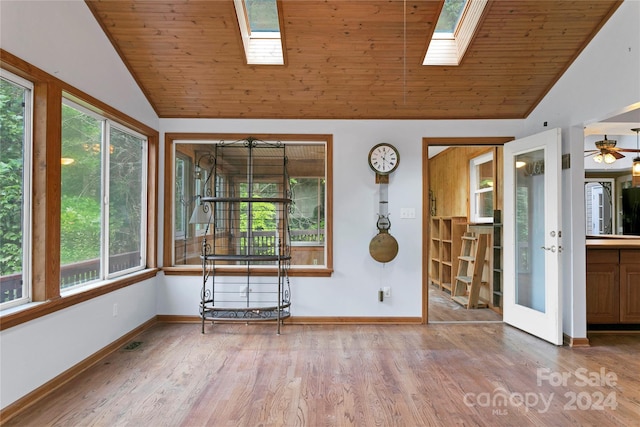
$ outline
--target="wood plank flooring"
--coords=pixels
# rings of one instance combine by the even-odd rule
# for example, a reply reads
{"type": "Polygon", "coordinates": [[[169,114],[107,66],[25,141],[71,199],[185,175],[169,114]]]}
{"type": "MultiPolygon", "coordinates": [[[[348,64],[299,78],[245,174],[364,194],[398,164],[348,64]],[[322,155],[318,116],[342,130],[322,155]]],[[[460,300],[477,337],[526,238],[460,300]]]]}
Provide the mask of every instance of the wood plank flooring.
{"type": "Polygon", "coordinates": [[[461,305],[452,300],[450,294],[445,291],[440,290],[433,285],[429,285],[429,307],[428,316],[430,322],[458,322],[462,321],[467,322],[476,321],[502,321],[502,316],[496,312],[488,308],[480,309],[467,309],[461,305]]]}
{"type": "Polygon", "coordinates": [[[285,325],[280,336],[275,335],[275,324],[209,324],[202,335],[198,324],[158,324],[134,338],[141,343],[136,349],[117,351],[5,424],[9,426],[441,426],[635,426],[640,425],[640,334],[592,335],[590,348],[557,347],[501,323],[405,325],[285,325]],[[587,385],[580,384],[591,375],[596,375],[587,385]]]}

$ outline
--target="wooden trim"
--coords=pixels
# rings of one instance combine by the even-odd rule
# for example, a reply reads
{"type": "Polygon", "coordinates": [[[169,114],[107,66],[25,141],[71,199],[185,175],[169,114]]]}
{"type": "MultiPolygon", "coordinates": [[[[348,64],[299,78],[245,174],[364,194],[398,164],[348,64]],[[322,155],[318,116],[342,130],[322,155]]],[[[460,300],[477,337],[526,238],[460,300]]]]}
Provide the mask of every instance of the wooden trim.
{"type": "MultiPolygon", "coordinates": [[[[288,277],[330,277],[334,270],[326,268],[300,268],[292,267],[287,270],[288,277]]],[[[166,276],[202,276],[202,266],[191,265],[193,266],[185,266],[163,267],[161,269],[166,276]]],[[[246,276],[246,268],[222,267],[216,268],[216,275],[221,276],[246,276]]],[[[265,268],[252,270],[252,276],[276,276],[278,272],[274,269],[268,269],[265,268]]]]}
{"type": "Polygon", "coordinates": [[[60,222],[61,190],[60,185],[49,185],[49,183],[60,182],[61,170],[61,121],[62,117],[61,100],[61,87],[54,82],[38,83],[34,85],[34,101],[32,181],[32,239],[32,275],[31,296],[33,301],[46,301],[60,297],[60,257],[51,256],[53,248],[60,248],[60,222]]]}
{"type": "Polygon", "coordinates": [[[147,280],[156,276],[158,271],[157,269],[149,269],[137,274],[135,273],[126,277],[105,285],[89,289],[83,292],[79,292],[69,296],[59,297],[25,309],[6,314],[0,316],[0,331],[25,323],[38,318],[103,295],[134,284],[147,280]]]}
{"type": "Polygon", "coordinates": [[[338,317],[315,317],[293,316],[285,320],[286,323],[301,325],[312,324],[361,324],[365,325],[376,324],[422,324],[422,318],[418,317],[346,317],[342,316],[338,317]]]}
{"type": "MultiPolygon", "coordinates": [[[[184,274],[191,275],[191,271],[187,268],[173,266],[172,254],[174,241],[173,236],[173,224],[169,219],[173,217],[171,203],[173,199],[174,149],[175,140],[198,141],[208,140],[214,142],[225,140],[230,141],[242,140],[250,136],[260,140],[283,141],[312,141],[325,142],[325,176],[326,180],[325,187],[326,196],[325,217],[326,230],[325,241],[327,249],[325,268],[289,268],[289,276],[330,277],[333,272],[333,135],[329,134],[268,134],[212,133],[165,133],[165,144],[164,193],[164,229],[163,262],[165,274],[172,275],[184,274]]],[[[221,274],[234,275],[234,269],[221,269],[221,274]]],[[[247,274],[244,268],[242,274],[247,274]]]]}
{"type": "Polygon", "coordinates": [[[167,323],[200,323],[203,319],[199,316],[175,315],[156,315],[158,322],[167,323]]]}
{"type": "Polygon", "coordinates": [[[422,276],[422,293],[422,315],[421,324],[428,324],[429,300],[429,277],[430,243],[430,229],[429,225],[431,221],[431,215],[429,191],[429,167],[428,150],[429,144],[427,140],[423,137],[422,148],[422,238],[422,250],[423,256],[421,264],[422,276]]]}
{"type": "Polygon", "coordinates": [[[467,146],[471,145],[478,146],[490,145],[488,146],[502,145],[515,139],[514,137],[425,137],[423,140],[427,147],[430,145],[447,145],[455,146],[462,145],[467,146]]]}
{"type": "Polygon", "coordinates": [[[571,347],[590,347],[589,339],[585,337],[586,338],[576,338],[568,336],[567,334],[563,334],[563,345],[567,345],[571,347]]]}
{"type": "MultiPolygon", "coordinates": [[[[386,324],[390,325],[397,324],[418,324],[422,323],[421,318],[417,317],[339,317],[293,316],[284,320],[284,323],[300,325],[313,324],[320,324],[324,325],[331,324],[361,324],[365,325],[376,324],[386,324]]],[[[198,323],[202,320],[200,316],[166,315],[157,315],[158,322],[175,323],[198,323]]],[[[224,321],[217,321],[214,323],[224,323],[224,321]]],[[[248,323],[252,323],[249,319],[248,323]]]]}
{"type": "Polygon", "coordinates": [[[320,135],[324,138],[326,138],[325,155],[325,189],[326,195],[325,218],[325,232],[326,258],[325,267],[328,272],[333,273],[333,231],[334,227],[333,214],[333,187],[334,183],[333,168],[333,135],[320,135]]]}
{"type": "Polygon", "coordinates": [[[0,420],[5,423],[22,412],[51,394],[57,389],[111,354],[118,350],[133,338],[157,323],[157,319],[154,317],[91,355],[44,384],[11,404],[0,410],[0,420]]]}
{"type": "Polygon", "coordinates": [[[163,234],[164,238],[163,251],[163,267],[173,266],[172,257],[174,247],[173,220],[172,222],[173,215],[171,205],[172,200],[175,198],[173,194],[174,190],[173,184],[175,159],[174,152],[174,141],[177,139],[187,139],[188,134],[165,133],[164,144],[164,221],[163,234]]]}
{"type": "Polygon", "coordinates": [[[147,205],[146,264],[147,268],[158,269],[158,256],[157,252],[158,246],[159,216],[158,218],[159,210],[158,202],[159,188],[159,136],[155,131],[152,135],[147,135],[148,141],[148,156],[147,179],[147,205]]]}

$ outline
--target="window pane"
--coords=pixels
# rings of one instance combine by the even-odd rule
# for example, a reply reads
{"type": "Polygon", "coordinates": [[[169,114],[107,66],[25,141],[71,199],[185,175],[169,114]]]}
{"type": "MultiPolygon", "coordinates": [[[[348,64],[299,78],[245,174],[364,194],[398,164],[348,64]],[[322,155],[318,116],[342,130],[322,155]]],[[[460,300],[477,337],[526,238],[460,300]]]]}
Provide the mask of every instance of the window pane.
{"type": "Polygon", "coordinates": [[[477,169],[478,177],[478,189],[493,188],[493,161],[489,161],[478,165],[477,169]]]}
{"type": "Polygon", "coordinates": [[[470,194],[470,218],[472,222],[487,223],[493,221],[493,195],[494,179],[493,156],[491,152],[471,159],[470,164],[469,182],[470,194]]]}
{"type": "MultiPolygon", "coordinates": [[[[286,147],[287,169],[289,180],[291,197],[293,202],[287,212],[280,212],[273,203],[252,203],[251,211],[245,202],[216,203],[214,217],[217,251],[221,245],[227,245],[227,253],[242,254],[246,247],[272,249],[272,240],[278,237],[275,233],[285,215],[289,218],[289,231],[286,236],[280,234],[280,238],[288,238],[291,242],[291,266],[326,266],[325,210],[326,188],[325,167],[326,169],[326,142],[283,142],[286,147]],[[244,237],[250,229],[255,239],[261,239],[248,246],[244,237]],[[237,242],[229,243],[238,238],[237,242]]],[[[215,193],[218,197],[246,197],[250,191],[245,174],[229,167],[226,160],[219,162],[216,173],[209,176],[214,170],[214,156],[216,143],[192,142],[175,142],[175,159],[173,169],[183,159],[193,168],[195,173],[185,175],[184,200],[188,202],[185,238],[180,235],[177,211],[180,197],[178,183],[174,181],[174,205],[169,212],[174,212],[174,256],[173,265],[201,265],[202,236],[211,213],[208,204],[200,205],[198,195],[210,196],[215,193]]],[[[282,177],[262,169],[263,173],[254,174],[251,190],[252,197],[278,198],[283,185],[282,177]]],[[[266,154],[262,158],[256,154],[252,159],[253,169],[258,170],[272,162],[266,154]]],[[[210,228],[207,234],[212,234],[214,230],[210,228]]]]}
{"type": "Polygon", "coordinates": [[[487,191],[485,192],[477,193],[476,196],[477,198],[478,216],[483,218],[492,217],[493,213],[493,191],[487,191]]]}
{"type": "Polygon", "coordinates": [[[64,160],[61,173],[61,230],[60,235],[61,289],[99,279],[101,270],[100,258],[101,236],[101,157],[102,121],[67,105],[62,105],[62,156],[64,160]]]}
{"type": "Polygon", "coordinates": [[[258,32],[279,32],[279,24],[276,0],[245,0],[246,9],[251,33],[258,32]]]}
{"type": "Polygon", "coordinates": [[[30,91],[25,88],[4,79],[0,79],[0,290],[0,303],[14,301],[27,296],[27,289],[24,288],[26,281],[23,276],[24,244],[25,231],[24,227],[24,194],[28,190],[25,186],[24,172],[26,141],[25,115],[30,91]]]}
{"type": "Polygon", "coordinates": [[[176,197],[175,206],[175,231],[176,237],[184,237],[185,231],[185,216],[186,218],[185,210],[187,201],[185,187],[185,160],[181,158],[176,158],[175,177],[175,193],[176,197]]]}
{"type": "Polygon", "coordinates": [[[460,19],[465,6],[468,0],[446,0],[436,26],[435,32],[442,33],[454,33],[460,19]]]}
{"type": "Polygon", "coordinates": [[[320,245],[324,244],[324,228],[325,224],[324,211],[325,190],[324,185],[324,179],[320,178],[291,178],[291,189],[293,196],[293,204],[290,219],[291,240],[293,244],[299,244],[310,243],[320,245]]]}
{"type": "Polygon", "coordinates": [[[530,165],[534,165],[534,169],[520,168],[515,169],[516,178],[515,185],[515,202],[516,222],[515,226],[516,246],[515,296],[516,304],[544,313],[546,309],[545,304],[545,274],[546,268],[545,251],[539,249],[545,246],[544,201],[545,184],[544,175],[544,149],[515,156],[516,162],[523,161],[530,165]]]}
{"type": "Polygon", "coordinates": [[[144,208],[143,193],[143,185],[146,172],[144,165],[144,146],[145,140],[122,131],[113,127],[110,133],[109,184],[109,273],[122,271],[142,265],[142,236],[141,231],[144,208]]]}

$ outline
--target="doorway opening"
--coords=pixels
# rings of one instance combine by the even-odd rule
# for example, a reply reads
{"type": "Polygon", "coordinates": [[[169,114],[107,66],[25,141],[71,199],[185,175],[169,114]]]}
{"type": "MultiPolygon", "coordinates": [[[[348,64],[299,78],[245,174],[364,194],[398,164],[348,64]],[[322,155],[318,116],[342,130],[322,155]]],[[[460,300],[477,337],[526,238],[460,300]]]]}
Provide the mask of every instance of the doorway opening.
{"type": "Polygon", "coordinates": [[[424,161],[423,166],[423,179],[425,191],[424,258],[423,276],[424,320],[430,323],[468,322],[502,322],[501,270],[502,266],[501,227],[502,195],[502,144],[515,139],[511,137],[491,138],[423,138],[424,161]]]}

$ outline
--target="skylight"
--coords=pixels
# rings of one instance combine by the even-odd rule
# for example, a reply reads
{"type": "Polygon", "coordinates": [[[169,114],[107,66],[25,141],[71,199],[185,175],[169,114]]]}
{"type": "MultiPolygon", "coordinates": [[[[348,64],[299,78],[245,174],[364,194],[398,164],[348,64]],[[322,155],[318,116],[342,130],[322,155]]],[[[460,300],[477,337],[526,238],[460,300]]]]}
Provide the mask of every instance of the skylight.
{"type": "Polygon", "coordinates": [[[264,65],[283,65],[284,61],[278,12],[277,0],[234,0],[237,15],[248,65],[249,64],[264,65]]]}
{"type": "Polygon", "coordinates": [[[437,36],[446,35],[450,35],[452,38],[467,3],[467,0],[446,0],[436,25],[435,32],[437,36]]]}
{"type": "Polygon", "coordinates": [[[438,22],[425,56],[423,65],[459,65],[476,30],[483,12],[488,0],[445,0],[438,22]]]}

